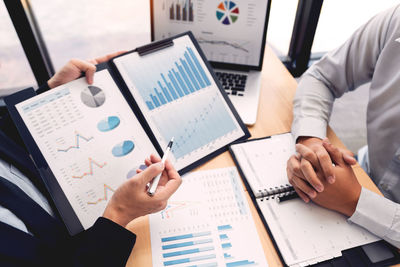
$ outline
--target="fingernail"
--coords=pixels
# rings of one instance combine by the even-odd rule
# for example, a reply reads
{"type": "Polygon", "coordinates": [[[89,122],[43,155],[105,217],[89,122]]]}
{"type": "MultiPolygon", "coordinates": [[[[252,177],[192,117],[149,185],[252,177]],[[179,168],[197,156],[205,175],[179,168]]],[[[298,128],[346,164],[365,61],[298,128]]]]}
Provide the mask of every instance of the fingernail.
{"type": "Polygon", "coordinates": [[[316,188],[318,192],[322,192],[324,189],[325,188],[321,185],[317,185],[316,188]]]}
{"type": "Polygon", "coordinates": [[[312,192],[308,195],[312,198],[315,198],[317,196],[315,191],[312,192]]]}
{"type": "Polygon", "coordinates": [[[334,176],[329,176],[328,178],[328,182],[331,184],[332,184],[336,181],[335,180],[334,176]]]}
{"type": "Polygon", "coordinates": [[[164,169],[164,164],[165,163],[160,162],[156,163],[157,168],[164,169]]]}

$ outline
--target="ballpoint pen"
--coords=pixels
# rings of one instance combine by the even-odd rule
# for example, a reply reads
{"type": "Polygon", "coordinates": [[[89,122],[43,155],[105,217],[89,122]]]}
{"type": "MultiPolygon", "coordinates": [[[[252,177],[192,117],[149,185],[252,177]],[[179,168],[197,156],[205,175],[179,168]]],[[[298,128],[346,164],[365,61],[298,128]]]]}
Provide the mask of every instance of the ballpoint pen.
{"type": "MultiPolygon", "coordinates": [[[[151,196],[153,196],[155,192],[162,174],[162,172],[154,178],[148,189],[147,193],[151,196]]],[[[162,158],[161,163],[162,161],[163,165],[168,157],[170,151],[172,147],[174,141],[174,137],[172,137],[170,141],[162,158]]]]}

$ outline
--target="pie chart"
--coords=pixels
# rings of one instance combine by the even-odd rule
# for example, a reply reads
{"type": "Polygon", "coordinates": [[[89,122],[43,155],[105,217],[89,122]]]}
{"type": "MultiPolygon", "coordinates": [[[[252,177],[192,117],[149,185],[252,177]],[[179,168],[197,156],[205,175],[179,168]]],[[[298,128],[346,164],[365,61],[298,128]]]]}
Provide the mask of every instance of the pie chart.
{"type": "Polygon", "coordinates": [[[126,141],[124,141],[114,146],[112,150],[112,154],[116,157],[122,157],[130,153],[134,148],[134,144],[132,141],[128,140],[126,141]]]}
{"type": "Polygon", "coordinates": [[[105,103],[106,98],[103,90],[96,86],[89,86],[81,91],[81,101],[87,106],[92,108],[96,108],[99,107],[105,103]]]}
{"type": "Polygon", "coordinates": [[[97,125],[98,130],[102,132],[105,132],[110,131],[116,128],[120,123],[120,119],[116,116],[110,116],[105,119],[101,120],[97,125]]]}
{"type": "Polygon", "coordinates": [[[221,1],[217,8],[216,15],[217,19],[223,24],[226,25],[230,25],[236,22],[239,17],[239,7],[232,1],[221,1]]]}
{"type": "Polygon", "coordinates": [[[136,176],[136,170],[139,169],[144,170],[148,167],[147,166],[143,164],[139,166],[130,170],[127,174],[126,177],[128,179],[132,178],[135,174],[136,176]]]}

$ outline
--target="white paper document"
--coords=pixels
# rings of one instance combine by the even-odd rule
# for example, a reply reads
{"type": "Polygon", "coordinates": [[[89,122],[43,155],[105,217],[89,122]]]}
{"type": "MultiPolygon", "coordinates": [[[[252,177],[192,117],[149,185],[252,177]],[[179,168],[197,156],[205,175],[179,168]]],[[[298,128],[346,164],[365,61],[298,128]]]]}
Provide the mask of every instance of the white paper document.
{"type": "Polygon", "coordinates": [[[215,170],[190,173],[184,176],[182,185],[169,201],[166,209],[158,213],[150,215],[150,221],[152,256],[153,266],[200,266],[204,267],[221,266],[227,267],[242,266],[268,266],[249,208],[236,168],[225,168],[215,170]]]}
{"type": "Polygon", "coordinates": [[[74,211],[85,229],[89,228],[104,211],[107,203],[118,186],[135,174],[137,169],[151,153],[157,153],[150,140],[106,69],[95,73],[93,85],[88,85],[84,77],[56,88],[15,105],[18,111],[66,196],[74,211]]]}

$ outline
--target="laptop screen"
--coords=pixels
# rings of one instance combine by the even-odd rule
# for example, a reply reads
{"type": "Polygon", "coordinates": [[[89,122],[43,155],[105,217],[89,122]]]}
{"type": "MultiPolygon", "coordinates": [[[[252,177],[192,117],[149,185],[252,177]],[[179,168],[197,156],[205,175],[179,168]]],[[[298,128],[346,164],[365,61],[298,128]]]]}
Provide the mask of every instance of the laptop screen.
{"type": "Polygon", "coordinates": [[[208,60],[215,66],[233,66],[238,65],[247,66],[253,69],[261,69],[262,59],[264,53],[266,29],[267,25],[269,10],[269,0],[234,0],[230,1],[216,0],[152,0],[152,36],[153,40],[159,40],[165,38],[187,31],[192,31],[198,41],[208,60]]]}

